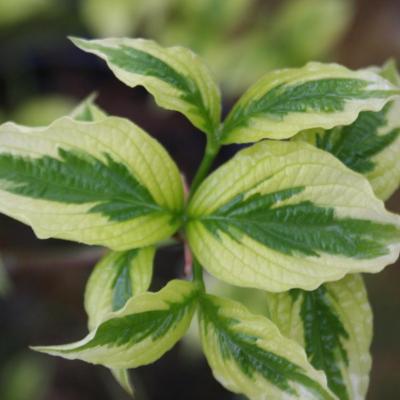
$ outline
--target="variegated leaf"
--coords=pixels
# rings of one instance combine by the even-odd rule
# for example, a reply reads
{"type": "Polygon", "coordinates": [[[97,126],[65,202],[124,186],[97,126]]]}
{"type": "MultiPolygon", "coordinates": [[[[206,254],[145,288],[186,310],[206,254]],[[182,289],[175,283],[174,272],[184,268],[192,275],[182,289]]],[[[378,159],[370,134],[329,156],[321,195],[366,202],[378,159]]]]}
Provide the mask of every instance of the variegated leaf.
{"type": "Polygon", "coordinates": [[[397,259],[400,248],[400,217],[386,211],[382,202],[376,198],[367,180],[351,170],[330,154],[305,143],[264,141],[242,151],[206,179],[195,194],[189,205],[189,220],[186,227],[189,243],[197,259],[213,275],[232,284],[259,288],[275,292],[293,288],[314,289],[324,282],[340,279],[349,272],[378,272],[397,259]]]}
{"type": "Polygon", "coordinates": [[[224,143],[243,143],[257,141],[264,138],[277,139],[290,138],[302,130],[314,128],[330,129],[336,126],[350,124],[356,119],[360,111],[378,111],[388,102],[400,94],[400,89],[370,70],[352,71],[342,66],[335,64],[324,64],[312,62],[302,68],[278,70],[268,73],[256,83],[241,97],[225,120],[220,139],[224,143]]]}
{"type": "MultiPolygon", "coordinates": [[[[112,253],[105,257],[95,268],[86,287],[85,298],[85,307],[89,317],[88,324],[89,330],[94,329],[97,324],[101,322],[102,318],[112,310],[117,305],[122,307],[130,297],[143,292],[147,290],[150,283],[152,272],[152,256],[148,263],[143,263],[143,253],[140,249],[123,252],[118,252],[112,253]],[[133,259],[140,254],[139,262],[133,259]],[[115,305],[114,299],[119,299],[115,305]],[[108,279],[112,279],[111,283],[108,279]]],[[[98,121],[107,117],[107,114],[97,106],[94,102],[96,94],[92,94],[82,101],[69,115],[77,121],[98,121]]],[[[134,396],[134,388],[130,380],[128,369],[111,369],[110,371],[115,379],[124,390],[130,395],[134,396]]]]}
{"type": "MultiPolygon", "coordinates": [[[[388,199],[400,185],[400,98],[390,102],[381,110],[377,112],[362,112],[354,123],[348,126],[338,127],[331,130],[314,130],[310,132],[303,132],[296,136],[294,140],[306,141],[334,155],[350,168],[365,175],[371,184],[376,195],[384,200],[388,199]]],[[[388,63],[381,71],[382,75],[396,85],[400,86],[400,78],[393,63],[388,63]]]]}
{"type": "Polygon", "coordinates": [[[67,117],[56,121],[47,128],[30,128],[8,123],[0,126],[0,211],[31,226],[39,238],[59,238],[91,244],[103,245],[116,250],[122,250],[149,245],[170,236],[179,226],[183,203],[183,189],[178,169],[162,146],[130,121],[120,118],[108,117],[96,122],[75,121],[67,117]]]}
{"type": "Polygon", "coordinates": [[[183,114],[197,127],[210,135],[214,135],[220,122],[220,116],[221,110],[219,89],[206,66],[194,53],[183,47],[175,47],[165,48],[150,40],[121,38],[117,39],[87,40],[72,38],[73,43],[81,49],[94,54],[105,60],[115,76],[130,87],[142,85],[153,95],[157,104],[164,108],[177,111],[183,114]]]}
{"type": "MultiPolygon", "coordinates": [[[[102,259],[96,266],[90,277],[86,287],[85,296],[85,308],[89,318],[88,323],[89,330],[93,330],[112,311],[116,311],[122,308],[129,299],[148,290],[151,283],[155,247],[145,247],[147,248],[136,249],[120,252],[111,252],[102,259]]],[[[128,393],[133,396],[134,388],[130,381],[128,369],[111,369],[111,373],[124,390],[128,393]]]]}
{"type": "Polygon", "coordinates": [[[111,252],[102,259],[96,266],[90,277],[86,287],[85,296],[85,308],[89,318],[89,330],[94,329],[103,319],[107,314],[113,311],[117,311],[122,308],[130,298],[147,291],[150,285],[153,271],[153,262],[155,251],[155,247],[146,247],[144,248],[136,249],[118,252],[111,252]]]}
{"type": "Polygon", "coordinates": [[[134,368],[152,363],[173,347],[178,340],[183,336],[190,324],[197,301],[197,287],[192,283],[180,280],[173,280],[158,293],[144,293],[129,300],[122,310],[109,314],[87,337],[75,343],[59,346],[35,347],[34,350],[69,359],[78,359],[95,364],[100,364],[115,369],[134,368]]]}
{"type": "Polygon", "coordinates": [[[200,330],[204,352],[216,379],[224,386],[233,392],[243,394],[252,400],[279,399],[335,399],[326,386],[326,380],[323,374],[316,371],[308,362],[303,348],[293,341],[282,336],[276,326],[267,318],[251,313],[239,303],[226,299],[207,295],[200,298],[200,330]]]}
{"type": "Polygon", "coordinates": [[[369,351],[372,339],[372,314],[362,277],[358,274],[352,274],[336,282],[324,284],[316,290],[311,292],[295,289],[289,292],[268,295],[269,316],[284,335],[296,341],[305,348],[309,360],[316,369],[324,371],[327,377],[329,387],[337,396],[341,400],[360,400],[365,399],[368,386],[371,363],[371,359],[369,351]]]}

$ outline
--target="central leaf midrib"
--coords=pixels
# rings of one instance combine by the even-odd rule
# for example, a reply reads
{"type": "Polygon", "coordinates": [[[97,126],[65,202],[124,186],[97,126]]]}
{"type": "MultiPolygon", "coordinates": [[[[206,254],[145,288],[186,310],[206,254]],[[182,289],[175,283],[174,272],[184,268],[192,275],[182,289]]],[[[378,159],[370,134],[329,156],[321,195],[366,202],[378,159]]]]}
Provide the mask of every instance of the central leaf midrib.
{"type": "MultiPolygon", "coordinates": [[[[211,216],[202,217],[201,220],[206,222],[215,220],[220,221],[224,221],[228,226],[231,221],[234,224],[252,222],[250,223],[258,226],[267,225],[273,227],[275,226],[280,227],[284,226],[287,227],[299,227],[298,223],[287,221],[282,222],[280,221],[263,220],[262,222],[258,219],[243,217],[231,217],[219,216],[209,215],[211,216]]],[[[301,225],[301,230],[312,230],[322,228],[326,228],[328,231],[330,228],[334,228],[338,225],[334,223],[319,223],[321,224],[305,225],[301,225]]]]}
{"type": "MultiPolygon", "coordinates": [[[[278,97],[276,101],[268,104],[268,108],[272,108],[278,105],[279,106],[282,102],[282,100],[287,100],[286,104],[295,102],[301,100],[306,100],[312,98],[318,99],[329,98],[335,98],[339,100],[346,100],[352,97],[356,94],[355,93],[335,95],[331,93],[332,94],[321,95],[323,94],[307,94],[303,96],[300,95],[296,96],[291,96],[288,100],[288,93],[284,96],[278,97]]],[[[269,109],[256,110],[255,114],[260,113],[268,113],[269,109]]],[[[261,97],[258,101],[262,101],[261,97]]],[[[304,83],[310,82],[309,80],[304,83]]],[[[257,105],[256,101],[253,102],[257,105]]],[[[293,112],[298,112],[297,110],[293,112]]]]}

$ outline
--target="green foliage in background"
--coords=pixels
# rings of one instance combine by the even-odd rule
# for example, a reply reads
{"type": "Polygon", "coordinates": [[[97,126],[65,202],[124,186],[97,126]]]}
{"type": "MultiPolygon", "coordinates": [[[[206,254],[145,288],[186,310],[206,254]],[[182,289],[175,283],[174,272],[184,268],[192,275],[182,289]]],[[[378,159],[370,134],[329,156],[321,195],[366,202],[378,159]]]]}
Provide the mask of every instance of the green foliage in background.
{"type": "Polygon", "coordinates": [[[85,295],[89,334],[81,340],[70,344],[33,348],[38,351],[70,359],[78,359],[107,367],[126,390],[133,393],[128,370],[155,362],[184,336],[196,314],[204,354],[216,379],[227,389],[252,399],[364,399],[367,391],[371,361],[369,349],[372,338],[372,315],[360,272],[377,273],[397,259],[400,251],[400,216],[386,210],[383,201],[399,186],[399,121],[397,112],[400,96],[398,75],[394,65],[352,71],[340,65],[312,62],[303,67],[269,71],[240,97],[222,121],[220,88],[202,59],[183,47],[164,47],[151,40],[122,38],[90,40],[71,39],[78,47],[103,59],[117,78],[130,87],[144,86],[160,107],[180,112],[207,137],[206,152],[186,196],[178,166],[159,143],[130,120],[107,115],[88,98],[69,115],[42,127],[30,127],[9,122],[0,126],[0,212],[31,226],[39,238],[58,238],[109,248],[109,252],[98,262],[88,282],[85,295]],[[172,237],[185,245],[187,268],[193,279],[174,279],[156,293],[150,291],[155,250],[172,237]],[[222,281],[240,287],[259,289],[268,304],[254,313],[237,301],[209,293],[203,279],[203,269],[222,281]],[[211,174],[210,169],[223,144],[252,143],[211,174]]]}
{"type": "Polygon", "coordinates": [[[53,9],[56,3],[54,0],[2,0],[0,4],[0,27],[8,27],[12,25],[24,22],[30,18],[38,16],[43,13],[47,12],[52,9],[53,9]]]}
{"type": "MultiPolygon", "coordinates": [[[[231,96],[237,95],[268,70],[287,67],[298,67],[311,60],[324,61],[333,57],[335,47],[349,27],[354,13],[354,0],[284,0],[276,3],[249,0],[78,0],[78,14],[74,13],[74,18],[79,18],[92,34],[97,37],[111,37],[140,36],[155,39],[163,45],[168,46],[178,44],[191,48],[205,58],[212,67],[227,94],[231,96]]],[[[70,18],[66,4],[58,3],[53,0],[1,0],[0,5],[0,28],[6,29],[33,19],[37,19],[57,13],[65,14],[65,18],[70,18]]]]}
{"type": "Polygon", "coordinates": [[[15,400],[38,399],[44,398],[50,379],[52,372],[52,368],[36,355],[28,352],[23,352],[14,357],[6,364],[1,366],[0,389],[0,396],[2,400],[15,400]]]}
{"type": "Polygon", "coordinates": [[[164,45],[181,44],[194,50],[205,58],[212,67],[224,89],[229,95],[236,95],[269,70],[286,67],[298,67],[311,60],[323,60],[330,56],[335,46],[348,28],[353,16],[353,0],[288,0],[280,2],[273,8],[269,2],[260,3],[254,0],[133,0],[118,0],[111,2],[104,0],[84,0],[81,4],[81,15],[95,36],[105,37],[138,35],[156,39],[164,45]]]}

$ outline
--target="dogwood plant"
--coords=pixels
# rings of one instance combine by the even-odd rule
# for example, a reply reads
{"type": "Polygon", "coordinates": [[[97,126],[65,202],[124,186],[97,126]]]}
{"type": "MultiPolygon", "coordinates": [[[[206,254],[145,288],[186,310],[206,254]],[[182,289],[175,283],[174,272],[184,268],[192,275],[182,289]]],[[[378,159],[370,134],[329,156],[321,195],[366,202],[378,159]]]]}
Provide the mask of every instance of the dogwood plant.
{"type": "Polygon", "coordinates": [[[336,64],[309,63],[302,68],[269,72],[239,99],[222,123],[220,90],[202,60],[190,51],[180,47],[164,48],[152,41],[137,39],[72,40],[78,47],[104,59],[116,77],[129,86],[143,85],[161,107],[179,112],[208,137],[204,158],[192,183],[187,200],[178,167],[161,145],[130,120],[107,115],[89,100],[71,114],[45,127],[31,128],[10,123],[0,126],[0,211],[32,227],[39,238],[58,238],[107,247],[110,251],[96,266],[86,287],[85,307],[89,317],[89,333],[83,340],[67,345],[35,348],[36,350],[71,359],[78,359],[108,367],[127,390],[132,391],[126,370],[155,362],[183,337],[196,313],[203,350],[216,379],[228,389],[252,399],[365,399],[371,362],[369,351],[372,334],[371,312],[360,272],[377,273],[397,259],[400,248],[400,217],[386,210],[383,203],[396,189],[400,181],[400,80],[393,64],[354,71],[336,64]],[[153,260],[157,246],[173,235],[185,241],[193,256],[193,280],[174,279],[157,293],[149,293],[153,260]],[[203,268],[214,276],[233,285],[264,290],[269,303],[264,315],[253,314],[238,302],[207,293],[203,278],[203,268]],[[207,176],[222,144],[253,143],[215,171],[207,176]]]}

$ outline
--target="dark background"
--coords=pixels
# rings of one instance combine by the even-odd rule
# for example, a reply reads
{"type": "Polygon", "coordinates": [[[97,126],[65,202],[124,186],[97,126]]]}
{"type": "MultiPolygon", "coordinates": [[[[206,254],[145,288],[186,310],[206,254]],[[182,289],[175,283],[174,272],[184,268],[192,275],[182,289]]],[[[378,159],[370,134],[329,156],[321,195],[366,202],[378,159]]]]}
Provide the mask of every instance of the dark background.
{"type": "MultiPolygon", "coordinates": [[[[53,240],[41,241],[36,239],[29,228],[0,215],[0,252],[3,256],[10,283],[8,294],[0,299],[0,400],[103,400],[127,398],[105,368],[92,366],[79,361],[69,361],[36,354],[28,350],[29,345],[61,343],[75,341],[86,334],[86,318],[83,308],[83,295],[85,282],[100,253],[98,249],[53,240]]],[[[27,98],[63,94],[68,100],[62,100],[61,108],[80,100],[96,89],[99,95],[98,102],[109,113],[130,118],[154,136],[165,146],[189,179],[200,162],[204,145],[204,136],[195,131],[183,117],[175,113],[159,111],[141,88],[129,89],[117,80],[95,57],[82,53],[66,40],[67,35],[92,36],[78,14],[79,1],[61,1],[51,14],[40,14],[13,25],[0,27],[0,112],[8,118],[25,118],[22,112],[15,112],[27,98]]],[[[368,400],[396,400],[400,398],[400,318],[399,272],[398,265],[389,267],[380,274],[365,276],[375,317],[375,335],[372,349],[373,365],[368,400]]],[[[390,56],[400,61],[400,0],[357,0],[353,22],[332,53],[331,58],[352,68],[381,64],[390,56]]],[[[210,371],[202,357],[179,345],[153,365],[137,369],[133,375],[139,399],[234,399],[212,377],[210,371]]],[[[182,251],[177,247],[163,250],[157,256],[153,289],[157,289],[168,279],[182,274],[182,251]]],[[[399,192],[388,202],[388,209],[400,212],[399,192]]],[[[218,163],[230,157],[236,149],[235,145],[224,148],[218,163]]],[[[50,104],[39,107],[30,118],[39,117],[51,108],[50,104]]],[[[233,102],[234,98],[225,98],[225,109],[233,102]]],[[[264,9],[264,2],[259,2],[260,11],[264,9]]]]}

